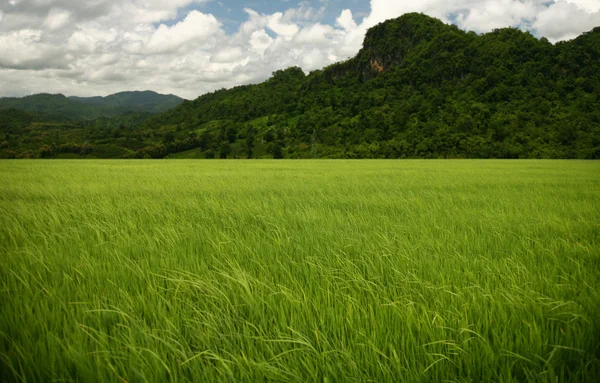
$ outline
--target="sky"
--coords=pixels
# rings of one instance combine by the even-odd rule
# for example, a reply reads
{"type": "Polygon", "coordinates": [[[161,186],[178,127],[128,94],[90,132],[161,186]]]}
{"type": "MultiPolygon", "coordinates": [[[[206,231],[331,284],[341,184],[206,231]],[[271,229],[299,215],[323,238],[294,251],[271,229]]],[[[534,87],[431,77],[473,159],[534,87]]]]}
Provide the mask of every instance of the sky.
{"type": "Polygon", "coordinates": [[[106,95],[127,90],[151,90],[192,99],[211,91],[265,80],[276,70],[296,65],[308,72],[354,56],[360,50],[367,28],[409,12],[421,12],[478,33],[484,33],[501,27],[517,27],[554,42],[571,39],[600,25],[600,0],[250,0],[0,0],[0,97],[45,93],[85,96],[106,95]]]}

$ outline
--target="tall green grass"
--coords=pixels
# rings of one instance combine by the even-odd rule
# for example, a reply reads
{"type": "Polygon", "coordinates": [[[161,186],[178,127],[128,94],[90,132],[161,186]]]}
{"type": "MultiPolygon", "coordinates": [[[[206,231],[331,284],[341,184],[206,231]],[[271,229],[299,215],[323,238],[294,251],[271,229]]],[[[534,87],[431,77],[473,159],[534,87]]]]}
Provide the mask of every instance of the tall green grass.
{"type": "Polygon", "coordinates": [[[595,381],[600,375],[600,162],[537,161],[170,161],[1,161],[0,172],[0,380],[36,382],[83,381],[159,382],[163,381],[392,382],[447,381],[595,381]]]}

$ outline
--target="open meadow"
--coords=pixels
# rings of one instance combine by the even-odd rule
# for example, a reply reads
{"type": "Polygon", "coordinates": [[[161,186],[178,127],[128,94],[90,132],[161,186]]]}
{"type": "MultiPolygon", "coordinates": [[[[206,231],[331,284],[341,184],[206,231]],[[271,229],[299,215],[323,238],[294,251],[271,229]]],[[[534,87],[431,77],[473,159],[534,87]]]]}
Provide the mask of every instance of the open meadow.
{"type": "Polygon", "coordinates": [[[554,161],[58,161],[0,161],[0,381],[55,382],[269,381],[286,382],[552,381],[593,382],[600,376],[600,162],[554,161]]]}

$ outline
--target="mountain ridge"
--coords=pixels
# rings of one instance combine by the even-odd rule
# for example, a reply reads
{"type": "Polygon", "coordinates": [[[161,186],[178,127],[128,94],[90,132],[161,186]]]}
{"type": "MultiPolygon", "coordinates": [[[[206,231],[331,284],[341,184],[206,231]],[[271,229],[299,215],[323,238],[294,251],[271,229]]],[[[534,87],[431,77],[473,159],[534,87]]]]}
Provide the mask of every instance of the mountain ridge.
{"type": "Polygon", "coordinates": [[[93,120],[98,118],[113,117],[132,112],[145,113],[161,113],[175,107],[185,100],[173,95],[164,95],[151,91],[132,91],[130,92],[121,92],[104,97],[82,97],[72,96],[68,97],[61,93],[54,94],[50,93],[39,93],[21,97],[8,97],[0,98],[0,109],[6,109],[13,108],[32,113],[39,113],[49,116],[52,120],[65,121],[76,121],[93,120]]]}
{"type": "Polygon", "coordinates": [[[107,106],[116,107],[141,107],[146,111],[160,113],[177,106],[185,100],[172,94],[167,95],[148,90],[144,91],[128,91],[120,92],[106,96],[85,97],[71,96],[67,98],[86,104],[107,106]]]}

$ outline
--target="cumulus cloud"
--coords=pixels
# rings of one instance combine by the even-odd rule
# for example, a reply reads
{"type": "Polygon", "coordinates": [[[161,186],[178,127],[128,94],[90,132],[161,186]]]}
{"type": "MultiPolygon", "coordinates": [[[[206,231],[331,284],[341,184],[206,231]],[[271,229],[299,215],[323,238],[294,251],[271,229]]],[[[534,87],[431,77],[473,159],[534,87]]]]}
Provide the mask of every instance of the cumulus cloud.
{"type": "Polygon", "coordinates": [[[581,9],[585,10],[589,12],[595,12],[600,11],[600,1],[596,0],[566,0],[567,3],[574,4],[581,8],[581,9]]]}
{"type": "Polygon", "coordinates": [[[554,41],[570,39],[600,24],[600,0],[370,0],[370,13],[359,18],[348,9],[339,9],[337,18],[331,24],[323,22],[328,1],[321,1],[322,7],[316,8],[305,2],[280,12],[262,13],[250,7],[245,8],[246,17],[234,33],[227,33],[223,26],[229,22],[195,9],[209,0],[11,0],[0,2],[0,86],[0,96],[21,95],[44,91],[81,95],[103,95],[123,90],[148,89],[194,98],[208,91],[267,79],[274,70],[298,65],[308,72],[355,55],[360,48],[367,29],[388,19],[410,12],[422,12],[463,28],[480,33],[507,26],[519,27],[554,41]]]}
{"type": "Polygon", "coordinates": [[[243,57],[243,51],[241,47],[228,47],[217,52],[210,57],[210,61],[214,63],[226,63],[235,62],[243,57]]]}
{"type": "Polygon", "coordinates": [[[42,36],[43,32],[39,30],[25,29],[9,33],[5,35],[0,35],[0,68],[22,69],[61,68],[67,67],[67,59],[66,55],[62,53],[61,49],[55,47],[43,41],[42,36]]]}
{"type": "Polygon", "coordinates": [[[326,25],[322,25],[317,23],[309,27],[303,28],[300,32],[295,35],[294,41],[299,44],[313,45],[316,47],[327,46],[331,44],[332,40],[332,35],[334,32],[334,28],[330,26],[326,25]]]}
{"type": "Polygon", "coordinates": [[[566,40],[574,38],[583,32],[588,31],[600,25],[600,1],[583,0],[569,2],[563,1],[558,2],[540,11],[533,25],[540,35],[544,36],[551,41],[566,40]]]}
{"type": "Polygon", "coordinates": [[[154,31],[147,44],[149,50],[155,52],[167,52],[175,50],[184,45],[192,44],[196,42],[208,42],[208,38],[214,38],[216,34],[220,31],[221,23],[212,15],[206,15],[197,11],[191,11],[184,20],[171,27],[162,24],[154,31]]]}
{"type": "Polygon", "coordinates": [[[71,12],[58,8],[52,8],[49,13],[44,24],[48,29],[53,30],[59,29],[67,25],[71,16],[71,12]]]}
{"type": "Polygon", "coordinates": [[[356,29],[357,25],[353,17],[352,11],[348,9],[342,11],[341,15],[336,19],[336,23],[346,31],[351,31],[356,29]]]}

